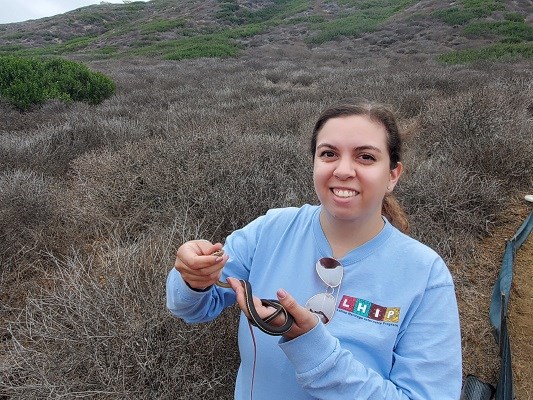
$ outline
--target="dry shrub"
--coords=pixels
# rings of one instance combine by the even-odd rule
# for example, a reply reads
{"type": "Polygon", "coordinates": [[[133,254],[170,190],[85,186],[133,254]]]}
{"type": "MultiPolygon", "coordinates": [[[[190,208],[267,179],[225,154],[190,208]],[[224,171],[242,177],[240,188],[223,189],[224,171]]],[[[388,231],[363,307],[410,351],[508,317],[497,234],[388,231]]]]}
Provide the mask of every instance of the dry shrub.
{"type": "Polygon", "coordinates": [[[46,125],[32,128],[29,132],[0,136],[0,170],[16,168],[29,169],[52,175],[62,175],[68,170],[70,162],[79,156],[94,149],[105,147],[114,148],[119,147],[128,142],[143,139],[148,133],[134,120],[117,117],[109,118],[96,118],[86,109],[84,112],[72,115],[67,121],[54,125],[46,125]]]}
{"type": "Polygon", "coordinates": [[[76,190],[81,201],[80,207],[92,225],[101,229],[125,222],[124,234],[133,237],[148,229],[168,226],[177,215],[186,215],[190,223],[198,221],[209,227],[209,237],[221,240],[231,231],[242,226],[270,208],[291,205],[298,205],[313,198],[309,160],[294,139],[266,135],[238,134],[227,128],[211,129],[185,134],[177,131],[174,136],[167,139],[157,138],[128,145],[118,151],[94,152],[78,159],[73,166],[76,190]]]}
{"type": "Polygon", "coordinates": [[[530,156],[533,145],[533,141],[527,108],[529,99],[533,93],[532,89],[525,84],[513,85],[505,85],[502,81],[500,85],[483,87],[443,99],[435,99],[429,106],[421,121],[421,128],[417,144],[426,157],[440,157],[459,165],[475,174],[484,175],[491,179],[501,180],[510,191],[518,184],[532,183],[533,167],[530,156]]]}
{"type": "Polygon", "coordinates": [[[449,260],[457,258],[464,262],[468,259],[472,245],[490,232],[496,217],[506,202],[518,191],[532,185],[533,165],[530,156],[533,150],[533,141],[527,121],[527,110],[524,105],[527,91],[520,91],[522,98],[494,87],[487,87],[479,89],[472,89],[448,98],[437,98],[429,104],[420,121],[418,134],[409,140],[406,164],[412,166],[407,170],[406,178],[400,188],[402,198],[414,222],[414,232],[417,237],[434,247],[449,260]]]}
{"type": "Polygon", "coordinates": [[[0,321],[7,313],[7,304],[12,307],[22,305],[26,295],[37,283],[43,274],[52,271],[49,260],[51,255],[61,256],[67,254],[74,249],[79,249],[85,246],[88,238],[84,226],[80,225],[72,200],[69,189],[62,186],[61,181],[29,170],[14,170],[0,173],[0,321]]]}
{"type": "MultiPolygon", "coordinates": [[[[207,399],[233,399],[233,383],[238,360],[235,335],[237,322],[235,309],[226,311],[215,323],[190,326],[171,316],[165,307],[165,277],[171,266],[174,241],[183,240],[176,227],[162,232],[159,236],[141,237],[133,243],[124,243],[112,238],[102,246],[99,258],[85,258],[75,254],[62,262],[55,258],[56,270],[49,276],[46,288],[29,295],[25,306],[13,316],[2,333],[11,340],[5,345],[1,367],[0,394],[12,399],[77,398],[112,399],[158,399],[162,398],[185,399],[201,397],[207,399]]],[[[197,234],[182,226],[185,236],[197,234]]]]}
{"type": "Polygon", "coordinates": [[[42,105],[31,108],[31,112],[21,112],[11,105],[4,99],[0,99],[0,115],[2,115],[2,124],[0,127],[0,133],[16,132],[20,131],[24,132],[29,129],[45,124],[52,124],[60,122],[63,114],[76,107],[77,103],[67,103],[55,100],[48,101],[42,105]]]}
{"type": "Polygon", "coordinates": [[[407,176],[399,186],[399,195],[408,212],[409,217],[412,222],[412,234],[420,240],[436,250],[447,260],[457,259],[463,262],[467,261],[472,254],[473,246],[481,237],[489,232],[496,214],[505,199],[500,195],[502,186],[498,180],[491,180],[479,174],[473,174],[456,164],[437,159],[429,159],[418,163],[412,170],[407,172],[407,176]]]}
{"type": "Polygon", "coordinates": [[[51,179],[32,171],[15,170],[0,174],[0,254],[1,274],[12,272],[12,266],[22,259],[29,261],[36,260],[40,253],[57,249],[58,234],[54,231],[61,228],[61,222],[62,218],[58,200],[60,196],[58,183],[51,179]]]}

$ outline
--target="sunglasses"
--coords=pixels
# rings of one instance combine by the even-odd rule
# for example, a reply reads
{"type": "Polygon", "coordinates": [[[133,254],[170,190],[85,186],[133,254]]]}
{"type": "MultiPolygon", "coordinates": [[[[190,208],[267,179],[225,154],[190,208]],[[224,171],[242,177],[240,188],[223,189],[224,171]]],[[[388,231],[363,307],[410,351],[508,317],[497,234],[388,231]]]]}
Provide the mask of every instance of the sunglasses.
{"type": "Polygon", "coordinates": [[[310,298],[305,305],[308,310],[318,315],[324,324],[329,323],[333,317],[336,309],[337,297],[332,295],[334,294],[336,288],[340,286],[343,276],[343,269],[342,265],[337,259],[326,257],[318,260],[316,264],[316,270],[318,275],[321,279],[328,287],[325,293],[320,293],[310,298]]]}

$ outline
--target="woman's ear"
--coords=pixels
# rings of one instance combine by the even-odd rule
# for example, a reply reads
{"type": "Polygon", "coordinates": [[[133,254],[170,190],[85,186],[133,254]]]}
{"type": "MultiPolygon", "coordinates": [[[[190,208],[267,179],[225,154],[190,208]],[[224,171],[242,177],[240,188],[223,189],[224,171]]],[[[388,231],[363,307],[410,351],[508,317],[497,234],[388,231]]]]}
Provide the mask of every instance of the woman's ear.
{"type": "Polygon", "coordinates": [[[403,164],[400,162],[398,162],[395,168],[390,170],[390,179],[387,188],[388,192],[392,192],[400,177],[403,171],[403,164]]]}

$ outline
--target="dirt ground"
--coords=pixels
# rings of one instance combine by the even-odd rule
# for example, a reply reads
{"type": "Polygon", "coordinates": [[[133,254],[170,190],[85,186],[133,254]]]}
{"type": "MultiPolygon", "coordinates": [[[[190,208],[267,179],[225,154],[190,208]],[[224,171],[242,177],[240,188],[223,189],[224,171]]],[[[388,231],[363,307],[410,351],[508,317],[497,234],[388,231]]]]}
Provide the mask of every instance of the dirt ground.
{"type": "MultiPolygon", "coordinates": [[[[532,361],[533,357],[533,278],[532,270],[533,264],[533,233],[528,238],[517,251],[513,271],[513,279],[509,303],[508,318],[508,326],[511,345],[513,376],[513,381],[516,400],[526,400],[533,399],[533,365],[532,361]]],[[[511,239],[533,208],[533,204],[522,199],[506,213],[508,220],[488,238],[481,245],[487,250],[492,249],[494,257],[491,257],[493,261],[498,263],[498,272],[507,240],[511,239]]],[[[499,372],[499,358],[497,368],[499,372]]]]}
{"type": "MultiPolygon", "coordinates": [[[[493,384],[497,383],[500,366],[499,350],[493,336],[489,321],[489,310],[493,286],[500,269],[503,255],[507,241],[513,237],[533,208],[533,204],[525,201],[522,197],[506,209],[499,218],[496,229],[477,246],[473,263],[471,279],[478,281],[483,280],[490,290],[467,294],[459,300],[463,311],[461,317],[463,321],[462,333],[467,343],[477,344],[471,348],[467,348],[463,358],[463,369],[465,373],[472,373],[483,381],[493,384]]],[[[533,399],[533,362],[533,288],[533,233],[528,238],[517,251],[513,271],[513,280],[509,302],[508,325],[511,347],[514,389],[516,400],[526,400],[533,399]]]]}
{"type": "MultiPolygon", "coordinates": [[[[511,344],[512,364],[514,376],[514,387],[517,400],[524,400],[533,399],[533,361],[533,276],[532,272],[533,262],[533,233],[531,233],[526,241],[525,241],[517,252],[513,274],[513,283],[510,298],[508,319],[509,317],[509,332],[511,344]]],[[[530,211],[533,207],[529,207],[530,211]]]]}

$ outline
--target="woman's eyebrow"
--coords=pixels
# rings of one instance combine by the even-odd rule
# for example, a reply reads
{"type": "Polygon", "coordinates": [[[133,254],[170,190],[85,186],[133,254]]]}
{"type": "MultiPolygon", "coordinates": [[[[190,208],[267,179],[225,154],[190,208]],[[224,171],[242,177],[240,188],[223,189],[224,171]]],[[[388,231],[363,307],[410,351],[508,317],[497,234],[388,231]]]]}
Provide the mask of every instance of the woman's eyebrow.
{"type": "Polygon", "coordinates": [[[326,143],[322,143],[318,144],[316,148],[319,149],[323,147],[335,149],[337,149],[337,147],[333,145],[326,143]]]}
{"type": "MultiPolygon", "coordinates": [[[[361,146],[357,146],[352,149],[355,151],[374,151],[382,154],[382,150],[380,148],[370,145],[363,145],[361,146]]],[[[317,145],[317,149],[323,148],[324,147],[326,148],[337,149],[337,147],[331,144],[327,143],[321,143],[317,145]]]]}
{"type": "Polygon", "coordinates": [[[364,146],[359,146],[354,148],[354,150],[359,151],[367,151],[369,150],[374,151],[380,153],[382,153],[382,151],[380,148],[370,145],[362,145],[364,146]]]}

